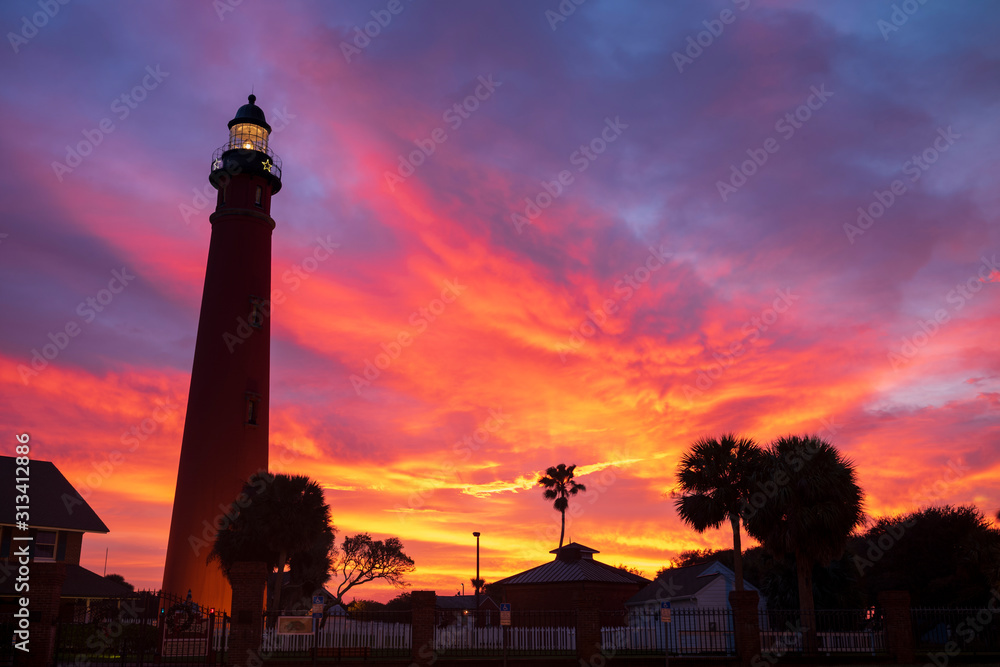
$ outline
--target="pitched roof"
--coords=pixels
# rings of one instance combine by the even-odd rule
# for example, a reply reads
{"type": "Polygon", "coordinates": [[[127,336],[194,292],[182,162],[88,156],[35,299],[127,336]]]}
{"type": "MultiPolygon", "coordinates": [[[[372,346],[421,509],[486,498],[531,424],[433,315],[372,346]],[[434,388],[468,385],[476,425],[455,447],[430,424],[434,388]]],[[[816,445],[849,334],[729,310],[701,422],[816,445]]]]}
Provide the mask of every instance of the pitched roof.
{"type": "MultiPolygon", "coordinates": [[[[30,463],[30,527],[47,528],[91,532],[109,533],[109,529],[71,484],[66,479],[53,463],[33,459],[30,463]]],[[[0,456],[0,478],[11,482],[0,486],[0,524],[15,525],[15,496],[21,492],[15,488],[14,480],[21,475],[16,475],[15,457],[0,456]]]]}
{"type": "MultiPolygon", "coordinates": [[[[129,596],[133,593],[127,587],[106,578],[76,564],[66,563],[66,577],[60,595],[65,598],[109,598],[129,596]]],[[[15,577],[11,576],[0,579],[0,596],[6,596],[19,595],[15,591],[15,577]]]]}
{"type": "MultiPolygon", "coordinates": [[[[639,605],[651,601],[674,600],[692,597],[711,583],[727,574],[732,574],[731,570],[718,561],[709,562],[678,568],[672,568],[666,571],[655,580],[626,601],[626,606],[639,605]]],[[[758,590],[753,585],[745,581],[746,590],[758,590]]]]}
{"type": "Polygon", "coordinates": [[[550,562],[500,580],[495,584],[534,584],[568,582],[600,582],[624,584],[648,584],[649,580],[621,569],[593,560],[592,555],[600,552],[583,545],[573,542],[550,552],[556,554],[556,559],[550,562]]]}
{"type": "MultiPolygon", "coordinates": [[[[459,610],[472,610],[476,608],[475,601],[476,597],[473,593],[468,595],[440,596],[436,596],[436,606],[438,609],[459,610]]],[[[480,607],[488,604],[492,607],[498,607],[489,595],[481,594],[479,603],[480,607]]]]}

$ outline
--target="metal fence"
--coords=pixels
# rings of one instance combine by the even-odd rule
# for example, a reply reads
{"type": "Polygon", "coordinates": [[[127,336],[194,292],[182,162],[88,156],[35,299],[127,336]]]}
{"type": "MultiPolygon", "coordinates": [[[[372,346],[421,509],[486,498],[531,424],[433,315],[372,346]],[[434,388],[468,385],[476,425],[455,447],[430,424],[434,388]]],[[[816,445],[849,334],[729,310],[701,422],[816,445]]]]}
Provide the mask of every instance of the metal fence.
{"type": "Polygon", "coordinates": [[[228,616],[201,608],[188,600],[151,592],[139,592],[132,595],[118,598],[108,598],[77,605],[68,617],[60,618],[56,626],[55,665],[101,664],[141,665],[157,662],[175,665],[203,665],[224,664],[228,624],[228,616]]]}
{"type": "Polygon", "coordinates": [[[917,653],[943,653],[947,656],[959,654],[981,656],[985,655],[1000,656],[1000,619],[994,618],[999,612],[989,608],[979,609],[943,609],[915,608],[911,611],[911,623],[917,653]]]}
{"type": "Polygon", "coordinates": [[[264,631],[261,649],[261,654],[269,657],[302,658],[310,657],[315,647],[317,658],[342,658],[347,657],[376,658],[409,657],[411,653],[412,637],[412,613],[408,611],[397,612],[389,611],[349,612],[327,616],[316,622],[310,615],[297,612],[264,612],[264,631]]]}
{"type": "Polygon", "coordinates": [[[761,611],[759,617],[762,652],[781,655],[791,653],[814,655],[827,654],[883,655],[887,653],[885,630],[881,609],[873,608],[863,610],[817,610],[808,615],[796,610],[771,610],[761,611]]]}
{"type": "Polygon", "coordinates": [[[570,656],[576,654],[576,611],[511,611],[510,626],[502,625],[499,610],[436,610],[436,620],[432,650],[435,655],[454,657],[483,656],[501,656],[505,654],[512,657],[555,656],[570,656]]]}
{"type": "Polygon", "coordinates": [[[639,607],[627,610],[601,612],[601,637],[603,649],[616,655],[664,655],[668,650],[671,655],[705,655],[728,656],[735,655],[735,641],[731,608],[683,608],[671,609],[670,623],[662,622],[659,608],[639,607]]]}

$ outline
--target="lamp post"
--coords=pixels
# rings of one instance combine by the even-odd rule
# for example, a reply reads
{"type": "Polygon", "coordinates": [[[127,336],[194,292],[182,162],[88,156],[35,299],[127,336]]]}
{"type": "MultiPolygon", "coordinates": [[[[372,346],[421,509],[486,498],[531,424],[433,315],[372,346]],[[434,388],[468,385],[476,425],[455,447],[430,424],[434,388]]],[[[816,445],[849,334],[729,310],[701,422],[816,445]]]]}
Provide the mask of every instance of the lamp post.
{"type": "Polygon", "coordinates": [[[475,538],[476,536],[476,565],[475,600],[475,610],[478,615],[479,601],[480,578],[479,555],[479,544],[480,532],[477,531],[472,533],[475,538]]]}

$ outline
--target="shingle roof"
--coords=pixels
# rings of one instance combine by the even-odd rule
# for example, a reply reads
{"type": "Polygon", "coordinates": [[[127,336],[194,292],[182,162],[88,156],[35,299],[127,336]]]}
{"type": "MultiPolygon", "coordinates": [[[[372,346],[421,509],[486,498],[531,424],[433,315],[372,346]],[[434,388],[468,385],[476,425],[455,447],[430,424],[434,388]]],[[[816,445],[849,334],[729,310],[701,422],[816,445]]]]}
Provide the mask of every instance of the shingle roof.
{"type": "MultiPolygon", "coordinates": [[[[31,527],[62,529],[89,532],[109,533],[109,529],[93,510],[66,479],[52,462],[38,460],[31,460],[29,471],[30,518],[28,522],[31,527]]],[[[21,493],[15,488],[16,466],[14,457],[0,456],[0,478],[10,483],[0,484],[0,524],[15,525],[15,496],[21,493]]]]}
{"type": "Polygon", "coordinates": [[[592,555],[598,551],[574,542],[551,552],[556,554],[556,560],[500,580],[495,584],[531,584],[569,582],[602,582],[624,584],[648,584],[649,580],[621,569],[593,560],[592,555]]]}
{"type": "MultiPolygon", "coordinates": [[[[705,587],[723,575],[720,570],[732,572],[718,561],[710,561],[690,566],[670,569],[625,602],[627,606],[638,605],[653,601],[675,600],[694,596],[705,587]]],[[[743,582],[747,590],[759,590],[748,581],[743,582]]]]}

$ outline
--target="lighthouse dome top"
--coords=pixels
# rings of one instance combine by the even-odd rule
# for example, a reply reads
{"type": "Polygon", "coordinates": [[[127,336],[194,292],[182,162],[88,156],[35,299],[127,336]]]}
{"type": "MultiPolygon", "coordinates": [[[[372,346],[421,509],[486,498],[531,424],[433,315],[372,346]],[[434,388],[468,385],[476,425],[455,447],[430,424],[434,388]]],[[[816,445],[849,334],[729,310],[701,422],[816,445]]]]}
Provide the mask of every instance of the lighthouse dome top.
{"type": "Polygon", "coordinates": [[[271,128],[267,122],[263,110],[255,104],[256,99],[255,95],[251,94],[248,97],[248,103],[241,106],[238,110],[235,117],[227,124],[230,129],[237,124],[249,123],[261,126],[270,132],[271,128]]]}

